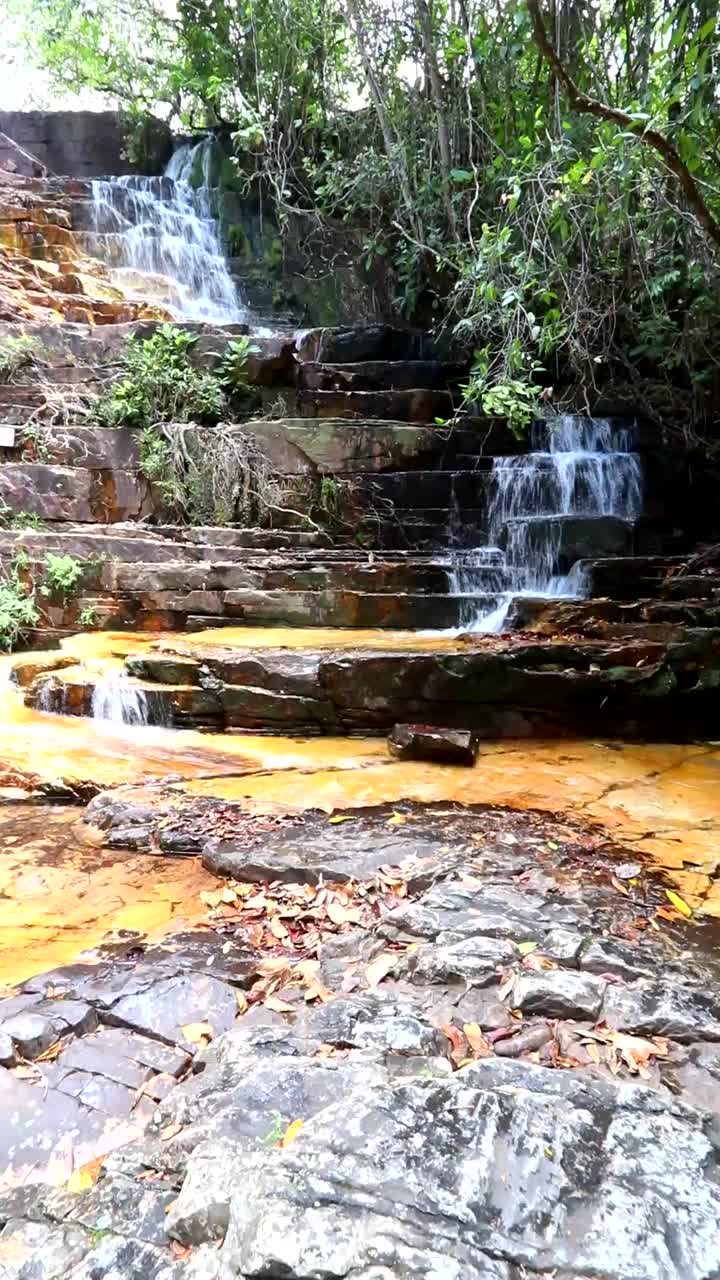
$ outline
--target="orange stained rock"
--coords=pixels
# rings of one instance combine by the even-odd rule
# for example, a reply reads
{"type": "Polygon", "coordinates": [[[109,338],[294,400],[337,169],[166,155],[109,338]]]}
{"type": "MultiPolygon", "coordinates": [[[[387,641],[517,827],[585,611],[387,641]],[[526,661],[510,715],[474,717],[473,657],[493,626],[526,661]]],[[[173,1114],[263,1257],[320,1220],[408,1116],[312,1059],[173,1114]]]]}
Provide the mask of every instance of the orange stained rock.
{"type": "Polygon", "coordinates": [[[0,984],[9,984],[76,959],[81,952],[117,935],[123,929],[154,936],[186,922],[193,923],[206,915],[198,894],[217,883],[194,859],[177,859],[102,849],[102,835],[82,822],[82,812],[75,808],[0,804],[0,984]]]}

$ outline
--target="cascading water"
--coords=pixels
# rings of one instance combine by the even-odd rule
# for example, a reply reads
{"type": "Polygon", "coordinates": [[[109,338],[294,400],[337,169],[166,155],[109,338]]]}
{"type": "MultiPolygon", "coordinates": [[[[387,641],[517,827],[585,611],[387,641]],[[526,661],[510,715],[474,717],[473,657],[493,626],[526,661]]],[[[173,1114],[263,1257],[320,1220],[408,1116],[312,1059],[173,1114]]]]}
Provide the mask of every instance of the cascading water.
{"type": "Polygon", "coordinates": [[[526,455],[496,457],[489,477],[488,545],[454,552],[450,578],[451,592],[466,597],[461,608],[460,629],[499,633],[504,628],[513,599],[520,595],[545,596],[551,598],[574,597],[583,594],[582,574],[574,567],[561,574],[563,527],[568,518],[613,516],[632,523],[639,516],[642,504],[642,479],[639,455],[633,451],[633,431],[615,426],[610,420],[561,416],[551,422],[534,424],[531,440],[534,449],[526,455]],[[468,597],[478,596],[477,605],[468,597]]]}
{"type": "Polygon", "coordinates": [[[112,278],[127,295],[164,306],[176,319],[219,324],[233,324],[247,318],[229,271],[215,214],[217,189],[210,186],[210,168],[213,140],[209,137],[195,145],[183,145],[173,153],[164,177],[125,176],[93,182],[93,251],[109,263],[112,278]]]}
{"type": "Polygon", "coordinates": [[[116,676],[98,680],[93,691],[91,708],[93,719],[103,721],[114,725],[143,726],[149,723],[147,696],[143,690],[135,687],[123,676],[116,676]]]}

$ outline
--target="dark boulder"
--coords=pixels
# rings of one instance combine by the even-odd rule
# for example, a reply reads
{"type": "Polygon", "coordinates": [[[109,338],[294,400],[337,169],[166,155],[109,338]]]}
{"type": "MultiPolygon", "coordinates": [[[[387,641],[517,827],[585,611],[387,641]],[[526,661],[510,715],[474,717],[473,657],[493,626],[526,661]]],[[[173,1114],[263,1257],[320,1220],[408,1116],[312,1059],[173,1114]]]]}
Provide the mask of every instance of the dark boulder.
{"type": "Polygon", "coordinates": [[[388,748],[391,755],[402,760],[427,760],[440,763],[473,766],[478,754],[478,738],[473,730],[468,730],[418,725],[396,725],[388,736],[388,748]]]}

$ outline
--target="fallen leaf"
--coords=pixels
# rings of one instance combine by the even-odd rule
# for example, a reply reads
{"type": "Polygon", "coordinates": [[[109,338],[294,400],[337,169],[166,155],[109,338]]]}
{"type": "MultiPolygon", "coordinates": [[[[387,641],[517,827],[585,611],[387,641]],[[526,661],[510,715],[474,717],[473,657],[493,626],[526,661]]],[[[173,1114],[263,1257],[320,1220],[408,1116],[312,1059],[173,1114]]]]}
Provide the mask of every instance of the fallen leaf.
{"type": "Polygon", "coordinates": [[[215,908],[219,906],[222,899],[222,896],[220,892],[216,892],[204,890],[201,891],[199,896],[201,901],[207,906],[211,908],[215,908]]]}
{"type": "Polygon", "coordinates": [[[184,1246],[175,1240],[170,1240],[170,1248],[172,1253],[176,1260],[182,1261],[188,1258],[192,1252],[192,1247],[188,1245],[184,1246]]]}
{"type": "Polygon", "coordinates": [[[392,826],[397,826],[406,824],[407,820],[406,816],[394,810],[392,816],[387,821],[387,825],[392,826]]]}
{"type": "Polygon", "coordinates": [[[248,1002],[245,993],[241,990],[236,989],[236,999],[239,1013],[242,1014],[246,1012],[248,1008],[248,1002]]]}
{"type": "Polygon", "coordinates": [[[666,888],[665,892],[666,896],[672,905],[685,917],[691,917],[693,913],[692,909],[684,899],[679,894],[666,888]]]}
{"type": "Polygon", "coordinates": [[[518,951],[521,956],[527,955],[536,950],[539,944],[535,941],[525,940],[515,944],[518,951]]]}
{"type": "Polygon", "coordinates": [[[365,968],[365,977],[368,987],[373,988],[379,984],[396,966],[399,957],[397,953],[384,951],[372,960],[365,968]]]}
{"type": "Polygon", "coordinates": [[[269,995],[264,1002],[265,1007],[275,1012],[282,1013],[293,1013],[297,1011],[296,1006],[273,995],[269,995]]]}
{"type": "Polygon", "coordinates": [[[74,1195],[90,1189],[94,1186],[98,1179],[105,1157],[101,1156],[82,1167],[74,1170],[66,1185],[65,1190],[74,1195]]]}
{"type": "Polygon", "coordinates": [[[452,1056],[458,1055],[464,1057],[466,1049],[466,1042],[463,1034],[453,1023],[442,1023],[440,1028],[452,1045],[452,1056]]]}
{"type": "Polygon", "coordinates": [[[346,923],[359,923],[361,918],[361,914],[358,908],[346,908],[336,901],[332,901],[327,904],[326,913],[328,918],[333,924],[342,925],[346,923]]]}
{"type": "Polygon", "coordinates": [[[463,1026],[463,1032],[475,1057],[486,1056],[492,1052],[490,1045],[484,1036],[478,1023],[465,1023],[463,1026]]]}
{"type": "Polygon", "coordinates": [[[192,1044],[198,1044],[209,1043],[213,1037],[213,1027],[207,1022],[197,1022],[181,1025],[181,1031],[185,1040],[192,1044]]]}
{"type": "Polygon", "coordinates": [[[235,890],[229,886],[223,888],[221,895],[221,898],[224,903],[230,904],[236,902],[238,896],[235,890]]]}
{"type": "Polygon", "coordinates": [[[280,1146],[284,1148],[288,1147],[295,1139],[304,1125],[304,1121],[301,1117],[292,1121],[288,1126],[280,1142],[280,1146]]]}
{"type": "Polygon", "coordinates": [[[289,936],[289,931],[282,923],[279,918],[275,917],[270,921],[270,930],[274,937],[279,940],[283,940],[289,936]]]}
{"type": "Polygon", "coordinates": [[[330,825],[336,825],[353,820],[352,816],[346,815],[333,815],[328,819],[330,825]]]}
{"type": "Polygon", "coordinates": [[[534,951],[523,958],[522,963],[523,968],[533,971],[543,971],[558,969],[558,964],[545,954],[538,951],[534,951]]]}
{"type": "Polygon", "coordinates": [[[55,1060],[59,1056],[63,1048],[62,1040],[58,1040],[51,1045],[34,1060],[37,1062],[46,1062],[55,1060]]]}
{"type": "Polygon", "coordinates": [[[610,875],[610,882],[615,889],[626,897],[630,897],[629,891],[618,877],[614,875],[610,875]]]}
{"type": "Polygon", "coordinates": [[[160,1130],[159,1136],[162,1141],[169,1141],[182,1131],[183,1126],[177,1123],[171,1123],[160,1130]]]}

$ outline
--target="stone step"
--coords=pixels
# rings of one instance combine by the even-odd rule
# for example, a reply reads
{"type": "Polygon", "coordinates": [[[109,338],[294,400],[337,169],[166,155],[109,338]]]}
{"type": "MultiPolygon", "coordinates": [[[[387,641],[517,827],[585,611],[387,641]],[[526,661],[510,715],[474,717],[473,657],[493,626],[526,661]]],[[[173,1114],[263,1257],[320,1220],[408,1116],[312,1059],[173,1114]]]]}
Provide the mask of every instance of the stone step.
{"type": "Polygon", "coordinates": [[[444,423],[451,418],[460,401],[460,397],[453,397],[448,391],[418,389],[387,391],[321,391],[299,390],[297,394],[298,413],[304,418],[339,419],[377,419],[385,422],[396,421],[411,423],[435,423],[439,420],[444,423]]]}
{"type": "MultiPolygon", "coordinates": [[[[146,695],[150,721],[162,724],[260,732],[385,734],[396,722],[473,728],[480,737],[621,735],[679,741],[708,736],[720,709],[720,689],[702,673],[716,669],[720,650],[720,631],[685,634],[680,640],[624,638],[559,639],[555,636],[480,638],[454,650],[306,650],[300,651],[228,649],[219,631],[217,644],[173,640],[172,652],[131,655],[127,662],[129,685],[146,695]]],[[[28,704],[71,714],[88,714],[98,676],[80,666],[37,677],[25,692],[28,704]]]]}
{"type": "Polygon", "coordinates": [[[323,364],[309,361],[298,364],[298,387],[302,390],[321,392],[373,392],[403,390],[408,391],[418,388],[433,390],[446,390],[457,385],[466,372],[466,366],[429,361],[368,361],[344,364],[323,364]]]}
{"type": "Polygon", "coordinates": [[[135,472],[120,469],[99,471],[77,466],[71,467],[41,463],[5,463],[0,466],[0,501],[13,513],[33,516],[46,521],[76,521],[82,523],[125,521],[132,519],[141,519],[150,514],[152,506],[147,482],[135,472]]]}
{"type": "Polygon", "coordinates": [[[491,480],[490,459],[480,460],[483,465],[475,469],[459,471],[435,470],[393,471],[365,478],[362,485],[362,491],[370,502],[386,501],[401,509],[456,508],[484,508],[487,503],[491,480]]]}
{"type": "Polygon", "coordinates": [[[298,340],[298,360],[322,364],[344,364],[377,361],[384,362],[442,360],[447,358],[447,344],[441,339],[435,339],[425,331],[402,329],[384,323],[350,328],[321,328],[306,331],[298,340]]]}
{"type": "Polygon", "coordinates": [[[507,521],[500,538],[501,547],[509,548],[521,545],[536,549],[550,549],[556,571],[567,571],[579,560],[584,560],[596,555],[607,556],[626,556],[632,552],[634,539],[634,523],[612,516],[562,515],[518,518],[507,521]]]}
{"type": "Polygon", "coordinates": [[[196,589],[177,591],[82,593],[65,602],[51,602],[43,606],[43,619],[37,631],[66,632],[80,628],[80,617],[92,616],[92,625],[100,629],[168,630],[203,629],[209,625],[286,626],[418,630],[440,630],[458,627],[461,618],[480,609],[488,613],[500,602],[497,594],[452,595],[445,593],[371,592],[335,589],[301,590],[238,588],[224,591],[196,589]]]}

